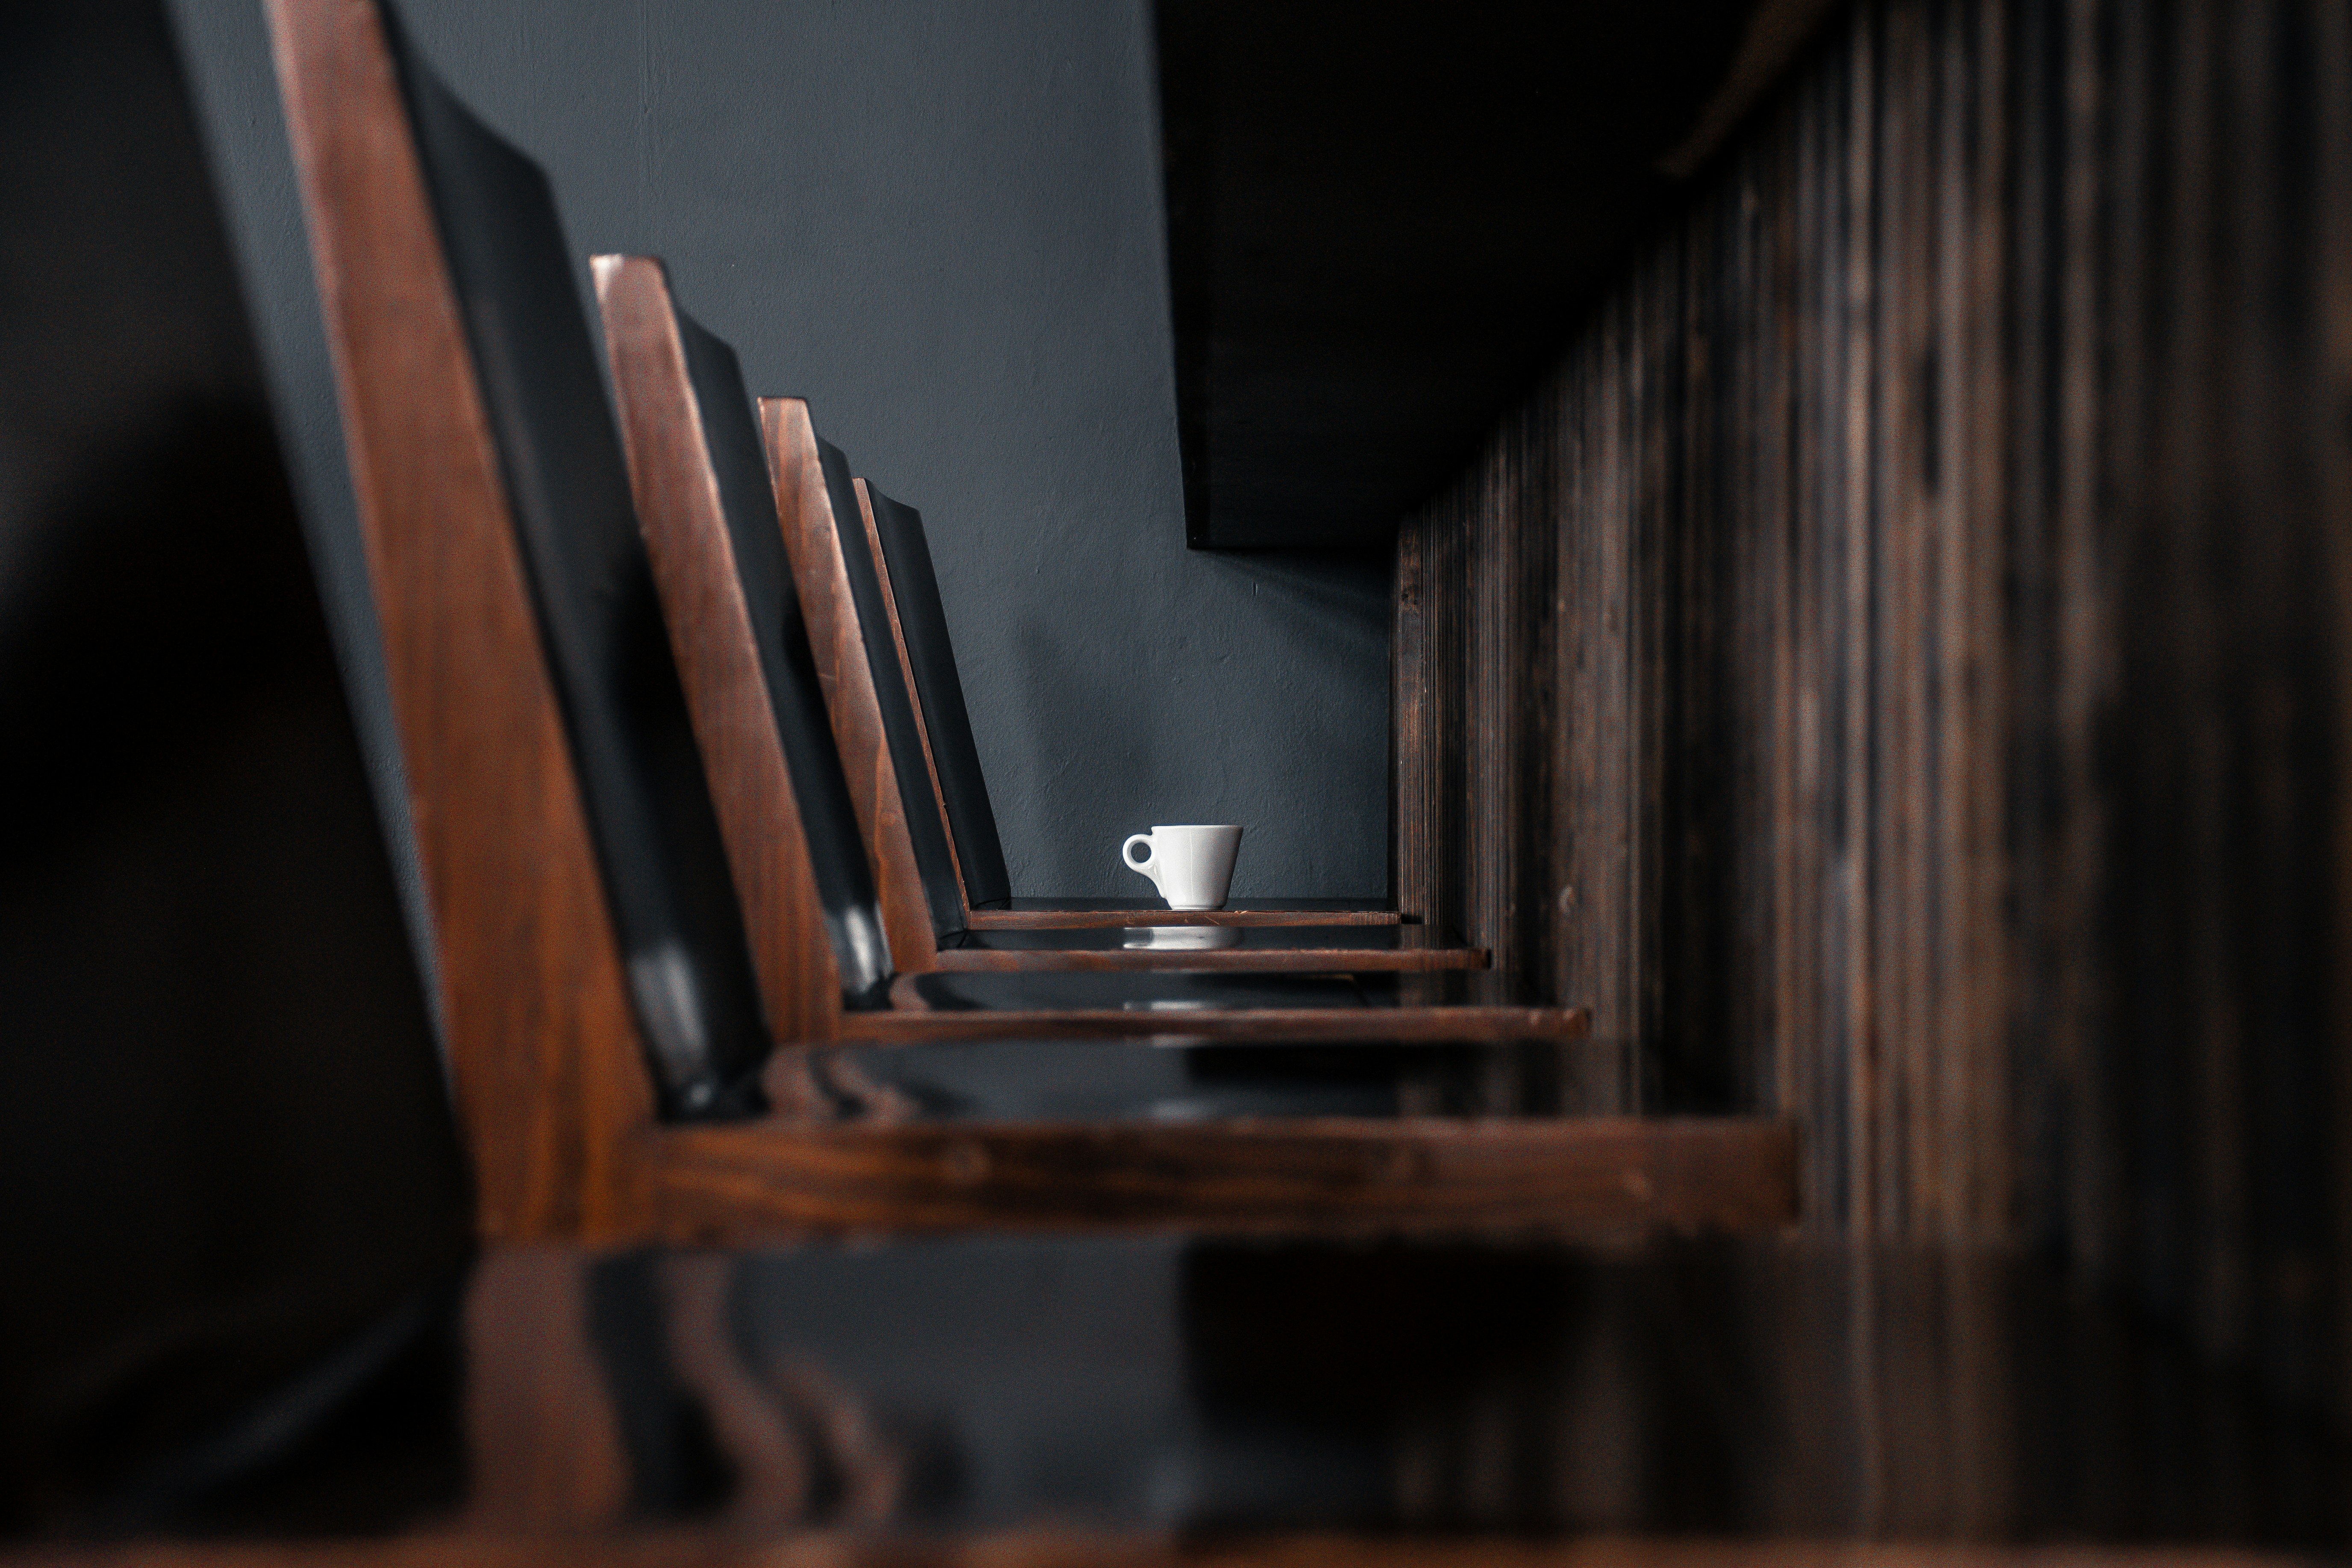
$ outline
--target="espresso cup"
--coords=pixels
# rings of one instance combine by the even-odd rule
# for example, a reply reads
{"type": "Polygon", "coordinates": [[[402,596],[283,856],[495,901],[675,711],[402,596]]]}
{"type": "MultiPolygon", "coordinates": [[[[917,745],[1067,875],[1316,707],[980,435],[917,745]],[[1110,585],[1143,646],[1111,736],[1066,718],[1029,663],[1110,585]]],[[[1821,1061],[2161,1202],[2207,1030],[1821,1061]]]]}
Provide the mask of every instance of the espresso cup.
{"type": "Polygon", "coordinates": [[[1122,863],[1151,879],[1172,910],[1203,910],[1222,908],[1226,900],[1243,827],[1236,825],[1155,826],[1150,834],[1130,835],[1121,848],[1122,863]],[[1143,859],[1135,858],[1138,845],[1146,847],[1143,859]]]}

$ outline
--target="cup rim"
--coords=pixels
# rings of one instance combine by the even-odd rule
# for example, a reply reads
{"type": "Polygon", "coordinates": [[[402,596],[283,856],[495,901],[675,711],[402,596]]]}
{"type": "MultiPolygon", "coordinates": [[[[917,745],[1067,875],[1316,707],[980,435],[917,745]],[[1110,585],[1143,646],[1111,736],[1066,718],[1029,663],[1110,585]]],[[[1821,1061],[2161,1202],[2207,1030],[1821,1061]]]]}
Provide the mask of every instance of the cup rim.
{"type": "Polygon", "coordinates": [[[1149,831],[1152,833],[1181,831],[1213,831],[1229,828],[1238,831],[1244,830],[1245,825],[1234,824],[1169,824],[1165,825],[1154,825],[1149,831]]]}

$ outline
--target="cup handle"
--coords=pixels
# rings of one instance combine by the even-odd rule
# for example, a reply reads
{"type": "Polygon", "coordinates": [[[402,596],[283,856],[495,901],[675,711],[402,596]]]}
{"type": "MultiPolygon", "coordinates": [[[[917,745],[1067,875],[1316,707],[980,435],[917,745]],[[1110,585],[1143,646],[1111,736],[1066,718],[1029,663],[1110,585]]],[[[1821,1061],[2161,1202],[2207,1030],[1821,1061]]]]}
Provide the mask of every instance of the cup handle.
{"type": "Polygon", "coordinates": [[[1136,834],[1129,837],[1123,845],[1120,853],[1121,863],[1129,869],[1143,875],[1151,880],[1157,889],[1160,884],[1157,870],[1156,843],[1149,834],[1136,834]],[[1139,843],[1145,845],[1150,852],[1140,863],[1131,858],[1131,850],[1139,843]]]}

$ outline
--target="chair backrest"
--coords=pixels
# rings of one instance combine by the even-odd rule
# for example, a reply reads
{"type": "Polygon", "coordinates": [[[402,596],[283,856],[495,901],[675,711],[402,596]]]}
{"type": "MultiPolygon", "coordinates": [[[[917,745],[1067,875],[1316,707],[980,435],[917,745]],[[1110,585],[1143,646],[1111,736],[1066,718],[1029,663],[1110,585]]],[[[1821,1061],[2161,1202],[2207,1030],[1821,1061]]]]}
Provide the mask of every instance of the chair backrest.
{"type": "Polygon", "coordinates": [[[940,939],[965,928],[963,901],[944,821],[928,775],[920,735],[889,626],[846,458],[817,435],[803,399],[761,398],[760,404],[768,464],[775,480],[777,504],[819,671],[861,826],[874,853],[893,950],[904,970],[926,966],[940,939]]]}
{"type": "Polygon", "coordinates": [[[950,636],[944,605],[919,512],[860,480],[875,540],[879,545],[884,593],[891,606],[904,657],[904,673],[913,686],[940,803],[952,836],[951,846],[968,906],[980,909],[1010,901],[1009,876],[950,636]]]}
{"type": "Polygon", "coordinates": [[[838,449],[821,442],[833,520],[840,537],[841,552],[880,712],[908,826],[908,837],[936,930],[943,935],[965,929],[965,899],[948,825],[933,782],[922,729],[896,633],[894,617],[882,580],[872,529],[845,458],[838,449]]]}
{"type": "Polygon", "coordinates": [[[780,1036],[826,1038],[840,1008],[882,1005],[893,967],[880,903],[825,703],[785,547],[755,412],[732,349],[677,307],[661,264],[649,257],[598,256],[593,265],[607,352],[640,518],[761,975],[780,1036]]]}
{"type": "Polygon", "coordinates": [[[539,1230],[600,1227],[599,1213],[626,1195],[592,1190],[599,1163],[583,1141],[635,1113],[624,1076],[650,1069],[662,1110],[673,1115],[726,1114],[756,1104],[755,1071],[771,1046],[746,936],[548,181],[435,79],[375,0],[268,0],[278,68],[319,273],[440,953],[448,1034],[478,1155],[503,1163],[485,1198],[539,1230]]]}

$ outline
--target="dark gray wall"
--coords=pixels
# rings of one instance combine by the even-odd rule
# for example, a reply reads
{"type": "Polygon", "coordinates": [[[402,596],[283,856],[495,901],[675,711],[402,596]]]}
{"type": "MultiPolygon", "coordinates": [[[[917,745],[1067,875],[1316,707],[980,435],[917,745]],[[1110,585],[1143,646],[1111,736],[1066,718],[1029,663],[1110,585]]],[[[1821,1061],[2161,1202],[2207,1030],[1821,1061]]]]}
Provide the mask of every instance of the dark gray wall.
{"type": "MultiPolygon", "coordinates": [[[[803,395],[858,469],[925,513],[1017,893],[1149,892],[1113,863],[1121,837],[1155,822],[1236,821],[1248,825],[1235,894],[1379,894],[1386,885],[1386,564],[1191,553],[1183,548],[1148,0],[941,0],[910,3],[413,0],[402,9],[419,45],[479,112],[550,169],[582,263],[595,249],[665,257],[683,304],[738,347],[755,393],[803,395]]],[[[323,342],[258,6],[253,0],[175,0],[330,583],[347,605],[365,605],[365,583],[323,342]]],[[[349,639],[372,734],[390,734],[371,625],[349,639]]]]}

